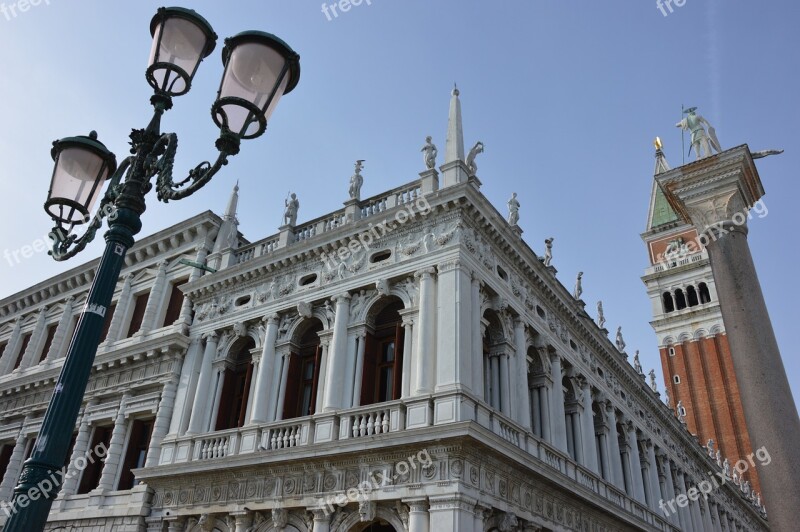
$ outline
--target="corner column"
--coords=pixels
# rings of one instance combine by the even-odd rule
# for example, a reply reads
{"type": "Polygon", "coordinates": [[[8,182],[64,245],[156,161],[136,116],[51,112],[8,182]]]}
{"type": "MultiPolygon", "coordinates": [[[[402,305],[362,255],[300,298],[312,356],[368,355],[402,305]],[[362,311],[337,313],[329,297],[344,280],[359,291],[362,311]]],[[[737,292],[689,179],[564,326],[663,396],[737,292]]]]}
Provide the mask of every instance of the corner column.
{"type": "Polygon", "coordinates": [[[600,475],[595,437],[595,433],[592,404],[592,395],[591,386],[586,378],[581,377],[579,381],[581,387],[583,412],[581,414],[581,424],[582,442],[584,465],[596,474],[600,475]]]}
{"type": "Polygon", "coordinates": [[[264,318],[266,322],[265,338],[255,383],[253,397],[253,407],[250,418],[249,424],[255,424],[267,422],[268,410],[270,380],[274,371],[275,353],[275,343],[277,339],[278,327],[278,315],[274,314],[264,318]]]}
{"type": "Polygon", "coordinates": [[[414,385],[414,395],[425,395],[433,392],[435,366],[435,328],[436,324],[435,291],[435,269],[431,267],[419,271],[414,275],[419,279],[420,291],[420,299],[419,322],[417,328],[416,370],[416,381],[414,385]]]}
{"type": "Polygon", "coordinates": [[[568,452],[566,422],[564,405],[563,382],[563,378],[561,358],[557,353],[551,352],[550,354],[552,389],[552,393],[550,398],[551,416],[551,429],[552,443],[560,450],[567,455],[568,452]]]}
{"type": "Polygon", "coordinates": [[[342,408],[344,376],[347,357],[348,333],[350,294],[346,292],[334,298],[336,304],[333,335],[327,363],[323,407],[323,411],[328,412],[342,408]]]}
{"type": "Polygon", "coordinates": [[[213,367],[213,361],[215,357],[219,338],[216,332],[211,332],[204,336],[206,343],[204,351],[200,374],[194,398],[192,411],[187,434],[197,434],[205,431],[204,422],[206,418],[208,398],[207,394],[211,387],[213,367]]]}

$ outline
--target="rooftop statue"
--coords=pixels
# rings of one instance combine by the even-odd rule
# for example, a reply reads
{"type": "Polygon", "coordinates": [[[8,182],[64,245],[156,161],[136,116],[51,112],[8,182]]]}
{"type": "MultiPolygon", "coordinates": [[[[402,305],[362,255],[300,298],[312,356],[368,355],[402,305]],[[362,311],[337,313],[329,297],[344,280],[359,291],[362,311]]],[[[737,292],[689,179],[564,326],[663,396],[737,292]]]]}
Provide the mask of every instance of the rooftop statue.
{"type": "Polygon", "coordinates": [[[363,178],[360,173],[363,167],[364,160],[357,160],[355,164],[355,172],[353,176],[351,176],[350,181],[349,194],[351,199],[360,200],[361,190],[363,183],[363,178]]]}
{"type": "Polygon", "coordinates": [[[285,199],[284,223],[285,225],[294,226],[296,225],[297,216],[299,208],[299,201],[295,193],[291,193],[289,198],[285,199]]]}
{"type": "Polygon", "coordinates": [[[606,320],[604,316],[604,312],[603,305],[602,301],[598,301],[597,305],[598,323],[599,328],[603,329],[606,322],[606,320]]]}
{"type": "Polygon", "coordinates": [[[478,141],[470,150],[467,156],[466,160],[466,164],[469,169],[471,175],[476,175],[477,171],[477,164],[475,163],[475,159],[477,155],[484,152],[484,146],[482,142],[478,141]]]}
{"type": "Polygon", "coordinates": [[[683,112],[688,115],[675,125],[686,131],[691,131],[691,139],[690,152],[694,148],[697,160],[712,155],[712,148],[718,153],[722,151],[715,130],[712,125],[700,115],[696,114],[696,107],[691,107],[683,112]],[[708,127],[708,132],[704,127],[704,125],[708,127]]]}
{"type": "Polygon", "coordinates": [[[576,299],[580,299],[581,296],[583,291],[582,288],[582,278],[583,272],[579,272],[577,275],[576,281],[573,293],[573,297],[576,299]]]}
{"type": "Polygon", "coordinates": [[[432,142],[432,137],[427,135],[426,139],[425,144],[421,150],[423,153],[424,161],[427,169],[434,169],[436,164],[436,158],[438,153],[438,149],[436,147],[432,142]]]}
{"type": "Polygon", "coordinates": [[[517,194],[518,193],[514,192],[509,200],[507,204],[509,209],[508,222],[511,225],[517,225],[519,220],[519,214],[520,204],[517,198],[517,194]]]}
{"type": "Polygon", "coordinates": [[[546,251],[543,260],[544,266],[549,267],[551,264],[553,256],[552,254],[552,250],[554,239],[554,237],[551,237],[545,240],[546,251]]]}

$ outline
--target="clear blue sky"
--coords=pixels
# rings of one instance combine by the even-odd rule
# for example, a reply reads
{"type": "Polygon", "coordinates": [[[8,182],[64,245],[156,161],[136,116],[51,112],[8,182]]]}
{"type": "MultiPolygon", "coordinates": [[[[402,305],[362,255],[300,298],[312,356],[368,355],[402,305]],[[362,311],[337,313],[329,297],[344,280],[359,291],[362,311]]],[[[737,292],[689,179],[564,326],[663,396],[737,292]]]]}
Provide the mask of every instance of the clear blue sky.
{"type": "MultiPolygon", "coordinates": [[[[584,271],[584,297],[593,311],[596,299],[603,299],[610,329],[621,323],[630,350],[641,349],[644,369],[659,365],[649,303],[640,277],[648,261],[639,234],[644,230],[653,171],[653,137],[661,135],[671,165],[681,163],[680,133],[675,127],[682,105],[695,105],[716,128],[724,148],[747,142],[753,149],[786,148],[786,154],[759,162],[770,215],[751,223],[751,246],[795,396],[800,397],[800,361],[792,338],[800,295],[795,275],[800,258],[797,233],[800,95],[800,5],[795,1],[690,0],[665,18],[652,0],[589,2],[566,1],[372,0],[330,20],[322,13],[320,0],[184,3],[207,18],[222,38],[250,28],[277,33],[301,54],[302,74],[298,88],[281,102],[265,137],[243,143],[241,154],[204,190],[190,198],[164,206],[151,193],[142,235],[150,234],[208,208],[221,212],[235,180],[241,183],[239,214],[244,234],[253,240],[276,232],[288,188],[300,196],[300,222],[342,207],[354,160],[366,158],[364,194],[368,196],[415,179],[421,168],[420,148],[429,133],[443,151],[450,88],[455,80],[461,89],[466,145],[482,140],[487,147],[479,162],[483,191],[502,211],[512,190],[520,194],[523,235],[540,254],[544,237],[556,236],[555,262],[561,281],[571,288],[576,271],[584,271]]],[[[0,15],[0,196],[4,201],[4,223],[0,225],[0,249],[16,250],[46,235],[52,225],[42,209],[52,166],[48,150],[53,139],[96,131],[120,159],[125,156],[129,129],[144,127],[151,116],[144,73],[150,46],[149,21],[160,3],[45,0],[16,17],[0,15]]],[[[163,121],[164,130],[178,132],[181,140],[176,168],[182,171],[215,156],[216,131],[209,114],[221,71],[221,44],[201,67],[191,93],[178,99],[163,121]]],[[[42,252],[13,266],[0,256],[0,297],[4,297],[101,253],[98,242],[69,264],[55,262],[42,252]]]]}

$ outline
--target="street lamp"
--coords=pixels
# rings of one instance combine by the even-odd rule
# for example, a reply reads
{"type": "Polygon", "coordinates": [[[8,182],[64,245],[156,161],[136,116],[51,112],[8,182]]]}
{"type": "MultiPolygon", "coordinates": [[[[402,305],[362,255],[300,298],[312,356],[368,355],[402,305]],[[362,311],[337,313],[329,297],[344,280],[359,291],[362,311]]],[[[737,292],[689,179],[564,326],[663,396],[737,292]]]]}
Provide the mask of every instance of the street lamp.
{"type": "Polygon", "coordinates": [[[55,223],[51,236],[53,243],[51,254],[55,260],[66,260],[83,250],[107,217],[109,229],[105,235],[106,245],[47,410],[31,457],[25,462],[11,504],[11,515],[5,525],[4,532],[43,530],[53,500],[56,496],[61,479],[54,483],[65,459],[98,345],[105,317],[127,252],[141,228],[141,215],[145,209],[145,196],[155,183],[158,199],[165,202],[186,197],[203,187],[239,150],[241,140],[260,136],[281,97],[295,87],[299,78],[299,57],[285,42],[270,34],[253,31],[244,32],[226,40],[222,55],[224,71],[217,98],[212,107],[212,118],[221,131],[215,145],[219,153],[215,163],[203,162],[190,171],[187,178],[173,182],[172,171],[177,145],[177,134],[160,132],[160,116],[172,107],[172,98],[187,93],[200,62],[214,50],[217,37],[208,22],[192,10],[172,7],[159,9],[149,26],[153,39],[146,79],[154,91],[151,101],[155,112],[148,126],[131,132],[131,154],[118,165],[115,156],[97,138],[97,134],[64,138],[53,143],[54,168],[45,208],[55,223]],[[86,228],[82,236],[73,235],[74,228],[85,224],[86,228]],[[94,217],[89,216],[99,198],[94,217]]]}

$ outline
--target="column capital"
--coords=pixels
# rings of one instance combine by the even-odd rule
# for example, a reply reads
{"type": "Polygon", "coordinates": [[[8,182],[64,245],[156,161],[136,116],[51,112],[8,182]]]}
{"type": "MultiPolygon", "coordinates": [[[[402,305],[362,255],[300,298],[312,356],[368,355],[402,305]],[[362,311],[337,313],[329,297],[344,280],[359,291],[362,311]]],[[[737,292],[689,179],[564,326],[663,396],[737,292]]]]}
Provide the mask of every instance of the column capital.
{"type": "Polygon", "coordinates": [[[349,292],[344,292],[339,294],[338,294],[331,297],[331,300],[335,302],[338,305],[348,303],[352,296],[349,292]]]}
{"type": "Polygon", "coordinates": [[[431,278],[436,275],[436,269],[433,267],[428,267],[419,270],[414,273],[415,278],[420,279],[424,279],[431,278]]]}
{"type": "Polygon", "coordinates": [[[268,326],[273,324],[277,325],[279,322],[280,318],[279,314],[275,313],[271,313],[273,314],[266,315],[262,317],[262,322],[265,322],[268,326]]]}
{"type": "Polygon", "coordinates": [[[203,339],[209,342],[214,342],[218,341],[219,335],[216,331],[212,331],[202,335],[203,339]]]}
{"type": "Polygon", "coordinates": [[[411,498],[401,499],[401,502],[409,506],[409,512],[426,512],[430,506],[426,497],[420,498],[411,498]]]}

